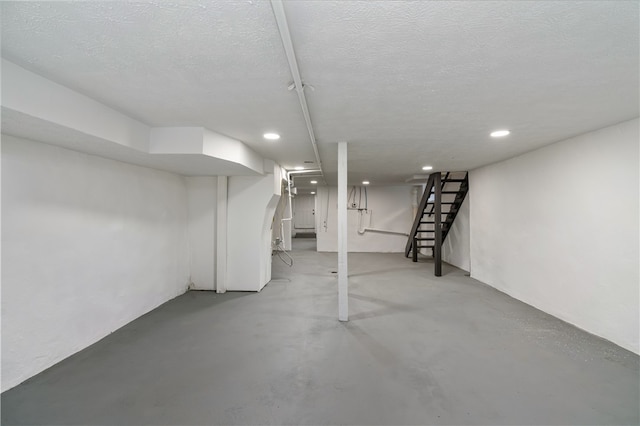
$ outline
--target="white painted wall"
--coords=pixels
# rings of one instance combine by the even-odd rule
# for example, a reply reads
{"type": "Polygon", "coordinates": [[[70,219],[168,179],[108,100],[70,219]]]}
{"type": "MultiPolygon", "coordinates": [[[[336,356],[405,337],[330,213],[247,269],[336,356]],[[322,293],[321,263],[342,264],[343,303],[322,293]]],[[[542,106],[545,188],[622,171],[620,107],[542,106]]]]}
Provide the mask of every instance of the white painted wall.
{"type": "MultiPolygon", "coordinates": [[[[413,220],[412,213],[412,186],[408,185],[398,186],[373,186],[367,188],[369,214],[364,214],[362,218],[362,226],[368,225],[370,227],[406,233],[410,231],[413,220]]],[[[408,236],[371,232],[367,232],[363,235],[358,233],[359,211],[349,210],[347,215],[348,225],[348,252],[403,252],[408,236]]],[[[316,215],[318,223],[317,232],[317,250],[323,252],[337,252],[337,187],[319,187],[317,191],[317,204],[316,215]]]]}
{"type": "Polygon", "coordinates": [[[469,208],[470,202],[470,194],[468,193],[463,202],[454,221],[453,225],[446,238],[443,244],[442,253],[442,257],[444,261],[461,269],[468,272],[470,271],[470,212],[469,208]]]}
{"type": "Polygon", "coordinates": [[[260,291],[271,279],[271,241],[273,221],[276,207],[281,194],[281,171],[280,166],[272,164],[272,172],[261,177],[243,176],[229,176],[228,187],[227,256],[227,291],[260,291]]]}
{"type": "Polygon", "coordinates": [[[52,146],[2,135],[2,391],[6,390],[87,346],[186,290],[189,278],[187,223],[187,188],[184,179],[177,175],[96,157],[52,146]]]}
{"type": "MultiPolygon", "coordinates": [[[[560,142],[517,157],[472,171],[470,175],[471,249],[471,274],[475,278],[581,328],[612,341],[634,352],[639,352],[639,203],[639,123],[637,119],[560,142]]],[[[510,141],[504,143],[517,143],[517,134],[510,141]]]]}
{"type": "Polygon", "coordinates": [[[217,199],[217,177],[186,177],[188,196],[188,224],[190,267],[190,276],[192,288],[202,290],[215,290],[216,262],[216,221],[217,199]]]}

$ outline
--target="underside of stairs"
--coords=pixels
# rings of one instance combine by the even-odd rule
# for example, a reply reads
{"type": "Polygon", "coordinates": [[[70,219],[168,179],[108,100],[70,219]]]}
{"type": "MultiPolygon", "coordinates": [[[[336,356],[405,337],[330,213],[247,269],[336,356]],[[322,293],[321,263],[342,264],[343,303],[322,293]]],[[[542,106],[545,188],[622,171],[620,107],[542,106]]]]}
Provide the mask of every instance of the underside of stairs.
{"type": "Polygon", "coordinates": [[[413,261],[417,262],[419,250],[430,249],[435,260],[435,276],[442,276],[442,258],[441,253],[443,244],[451,228],[468,191],[468,172],[436,172],[429,176],[405,249],[405,256],[412,254],[413,261]]]}

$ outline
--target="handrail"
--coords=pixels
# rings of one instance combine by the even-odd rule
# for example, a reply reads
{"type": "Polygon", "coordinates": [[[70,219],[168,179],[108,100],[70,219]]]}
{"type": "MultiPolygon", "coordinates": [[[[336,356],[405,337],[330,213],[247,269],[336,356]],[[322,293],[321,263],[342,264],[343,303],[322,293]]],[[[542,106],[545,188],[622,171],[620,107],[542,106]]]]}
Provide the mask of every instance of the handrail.
{"type": "Polygon", "coordinates": [[[421,212],[423,212],[428,202],[429,196],[433,187],[436,173],[430,174],[417,211],[418,213],[415,218],[409,236],[407,243],[405,247],[405,257],[408,257],[412,247],[414,237],[420,225],[421,220],[422,216],[421,212]]]}

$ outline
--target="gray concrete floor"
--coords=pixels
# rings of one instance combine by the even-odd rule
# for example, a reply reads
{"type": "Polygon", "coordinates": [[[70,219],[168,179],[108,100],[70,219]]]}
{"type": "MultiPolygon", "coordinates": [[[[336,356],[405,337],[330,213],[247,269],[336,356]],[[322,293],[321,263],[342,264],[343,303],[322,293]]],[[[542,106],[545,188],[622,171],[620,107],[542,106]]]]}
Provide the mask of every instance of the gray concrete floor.
{"type": "Polygon", "coordinates": [[[639,357],[617,346],[575,328],[465,276],[463,272],[450,266],[444,268],[445,277],[433,278],[433,266],[426,258],[416,264],[398,254],[350,254],[350,323],[337,322],[336,254],[312,252],[315,240],[296,240],[293,269],[274,259],[273,280],[260,294],[189,292],[133,322],[94,345],[2,395],[2,424],[137,424],[141,425],[246,424],[354,424],[369,425],[436,424],[639,424],[639,357]]]}

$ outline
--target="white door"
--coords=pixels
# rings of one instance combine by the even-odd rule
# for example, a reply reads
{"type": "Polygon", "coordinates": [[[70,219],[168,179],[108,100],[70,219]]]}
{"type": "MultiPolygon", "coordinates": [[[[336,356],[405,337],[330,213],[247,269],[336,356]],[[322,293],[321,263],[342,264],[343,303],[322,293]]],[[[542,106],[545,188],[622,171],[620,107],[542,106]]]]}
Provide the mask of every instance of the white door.
{"type": "Polygon", "coordinates": [[[294,227],[297,229],[315,229],[315,219],[314,215],[315,203],[315,196],[311,195],[301,195],[295,197],[293,206],[294,208],[294,227]]]}

